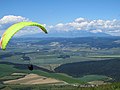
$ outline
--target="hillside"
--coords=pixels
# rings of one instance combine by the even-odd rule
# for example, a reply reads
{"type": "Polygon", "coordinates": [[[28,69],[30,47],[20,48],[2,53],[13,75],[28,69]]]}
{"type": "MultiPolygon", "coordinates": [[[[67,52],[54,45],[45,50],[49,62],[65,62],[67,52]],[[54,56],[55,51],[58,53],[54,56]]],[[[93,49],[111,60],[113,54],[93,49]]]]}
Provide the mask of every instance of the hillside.
{"type": "Polygon", "coordinates": [[[110,60],[93,61],[87,61],[83,62],[71,63],[62,65],[56,68],[55,71],[61,73],[65,73],[71,76],[76,77],[81,77],[87,75],[103,75],[113,78],[113,81],[120,81],[120,59],[112,59],[110,60]]]}
{"type": "MultiPolygon", "coordinates": [[[[34,70],[32,71],[28,70],[27,65],[28,64],[18,64],[6,62],[0,62],[0,82],[2,82],[4,80],[9,80],[10,79],[11,81],[11,76],[10,78],[9,76],[13,73],[25,73],[30,74],[31,73],[40,75],[45,77],[52,78],[64,81],[68,83],[81,83],[79,84],[84,83],[82,82],[77,79],[64,74],[61,74],[50,71],[46,69],[44,69],[40,67],[34,66],[34,70]]],[[[12,77],[12,78],[16,78],[14,77],[12,77]]]]}

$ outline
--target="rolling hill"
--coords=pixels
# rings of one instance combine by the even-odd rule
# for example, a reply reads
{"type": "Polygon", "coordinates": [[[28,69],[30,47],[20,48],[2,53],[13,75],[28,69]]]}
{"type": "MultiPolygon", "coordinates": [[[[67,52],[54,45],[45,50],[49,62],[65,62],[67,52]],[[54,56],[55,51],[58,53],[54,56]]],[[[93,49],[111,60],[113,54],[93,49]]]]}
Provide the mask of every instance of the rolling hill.
{"type": "Polygon", "coordinates": [[[71,63],[62,65],[56,68],[55,71],[61,73],[65,73],[71,76],[76,77],[81,77],[87,75],[103,75],[113,78],[113,81],[120,81],[120,59],[111,59],[109,60],[93,61],[87,61],[83,62],[71,63]]]}

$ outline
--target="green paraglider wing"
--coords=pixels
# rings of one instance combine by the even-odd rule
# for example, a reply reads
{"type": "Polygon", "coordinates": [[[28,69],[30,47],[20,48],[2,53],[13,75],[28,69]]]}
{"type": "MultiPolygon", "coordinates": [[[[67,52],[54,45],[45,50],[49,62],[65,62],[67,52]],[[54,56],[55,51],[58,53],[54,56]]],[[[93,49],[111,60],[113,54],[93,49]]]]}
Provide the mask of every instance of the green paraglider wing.
{"type": "Polygon", "coordinates": [[[5,50],[7,45],[9,41],[12,37],[13,35],[14,37],[14,34],[18,32],[20,30],[26,26],[36,26],[40,28],[40,29],[46,33],[47,33],[47,30],[44,28],[45,27],[40,24],[35,22],[20,22],[18,23],[13,25],[8,28],[4,33],[1,38],[0,45],[2,50],[5,50]]]}

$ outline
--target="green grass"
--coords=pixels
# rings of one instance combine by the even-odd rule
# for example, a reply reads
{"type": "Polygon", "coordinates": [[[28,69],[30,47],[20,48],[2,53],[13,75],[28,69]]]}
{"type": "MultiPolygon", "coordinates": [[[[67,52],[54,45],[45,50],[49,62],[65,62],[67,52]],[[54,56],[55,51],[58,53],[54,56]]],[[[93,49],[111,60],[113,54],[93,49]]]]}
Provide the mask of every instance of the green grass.
{"type": "Polygon", "coordinates": [[[19,72],[24,73],[33,73],[47,77],[54,78],[60,80],[62,80],[68,83],[79,83],[80,84],[84,82],[81,82],[81,81],[77,79],[64,74],[54,73],[50,73],[39,70],[35,70],[31,71],[27,70],[20,70],[12,67],[14,66],[12,65],[0,64],[0,78],[4,78],[6,76],[7,78],[11,78],[12,77],[7,77],[8,76],[12,74],[13,73],[18,73],[16,72],[21,73],[19,72]]]}
{"type": "MultiPolygon", "coordinates": [[[[74,78],[72,77],[64,74],[56,73],[49,73],[42,71],[38,70],[35,70],[31,72],[33,73],[47,77],[54,78],[60,80],[62,80],[68,83],[76,83],[83,84],[85,82],[78,80],[80,79],[74,78]]],[[[29,72],[28,71],[28,73],[29,73],[29,72]]]]}
{"type": "Polygon", "coordinates": [[[87,57],[94,58],[120,58],[120,55],[98,55],[94,56],[89,56],[87,57]]]}
{"type": "Polygon", "coordinates": [[[81,81],[87,82],[94,81],[100,81],[98,80],[102,81],[100,80],[105,81],[106,81],[110,79],[109,77],[101,75],[88,75],[84,76],[78,79],[81,81]]]}
{"type": "Polygon", "coordinates": [[[20,70],[13,68],[13,65],[0,64],[0,77],[2,77],[8,75],[9,75],[15,72],[19,72],[20,70]]]}
{"type": "Polygon", "coordinates": [[[24,77],[23,75],[11,75],[7,76],[4,76],[0,78],[0,81],[3,81],[12,80],[24,77]]]}

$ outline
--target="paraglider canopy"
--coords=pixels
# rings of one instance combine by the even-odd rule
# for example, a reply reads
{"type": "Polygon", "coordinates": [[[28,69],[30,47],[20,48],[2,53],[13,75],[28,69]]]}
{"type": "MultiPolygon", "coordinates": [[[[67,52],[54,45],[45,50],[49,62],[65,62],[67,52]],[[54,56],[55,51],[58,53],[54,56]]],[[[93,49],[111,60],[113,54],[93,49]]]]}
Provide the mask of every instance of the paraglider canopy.
{"type": "Polygon", "coordinates": [[[34,22],[21,22],[17,23],[9,27],[4,33],[1,38],[0,45],[1,49],[4,50],[5,50],[7,45],[10,40],[14,35],[16,33],[23,28],[27,26],[36,26],[40,28],[43,32],[47,33],[47,29],[46,31],[45,27],[38,23],[34,22]]]}

